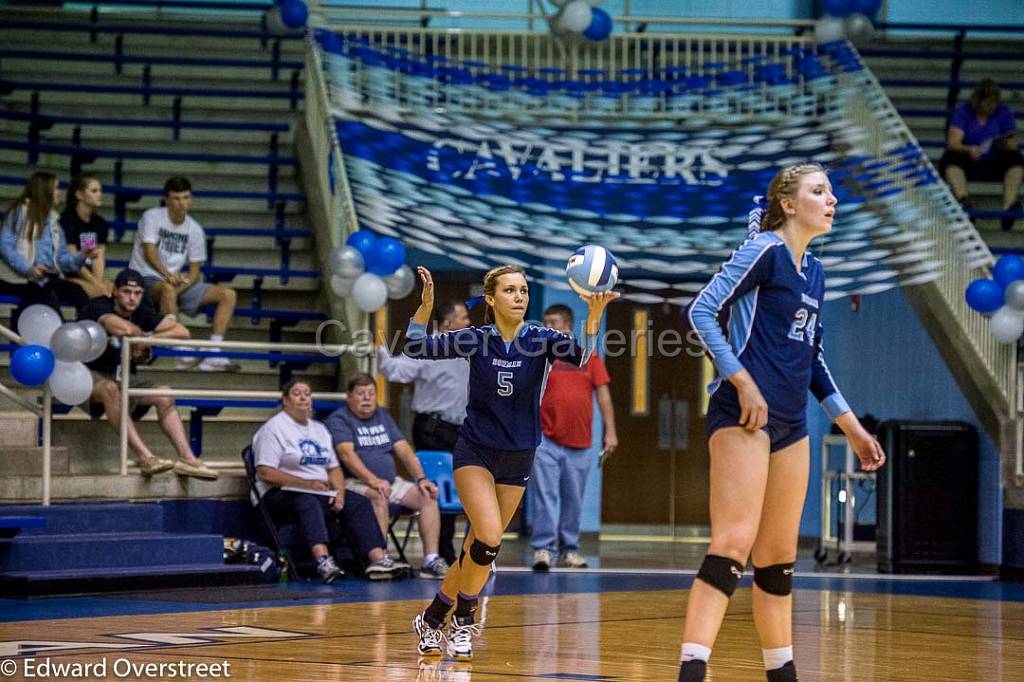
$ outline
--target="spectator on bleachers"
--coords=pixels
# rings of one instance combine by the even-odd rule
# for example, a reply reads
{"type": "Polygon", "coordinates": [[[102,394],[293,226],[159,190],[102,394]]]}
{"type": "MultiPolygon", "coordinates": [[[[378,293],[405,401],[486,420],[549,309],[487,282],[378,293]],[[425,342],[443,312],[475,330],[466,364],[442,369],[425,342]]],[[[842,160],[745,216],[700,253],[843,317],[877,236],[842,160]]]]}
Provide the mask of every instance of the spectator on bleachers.
{"type": "MultiPolygon", "coordinates": [[[[977,82],[968,102],[959,105],[953,112],[947,135],[947,148],[940,161],[940,172],[949,185],[956,199],[968,210],[973,207],[968,191],[967,180],[1003,182],[1003,211],[1021,211],[1020,190],[1024,172],[1024,158],[1019,150],[1015,132],[1015,118],[1009,106],[1001,102],[999,87],[994,80],[987,78],[977,82]]],[[[1002,230],[1012,229],[1014,217],[1004,216],[1001,220],[1002,230]]]]}
{"type": "Polygon", "coordinates": [[[390,520],[390,504],[397,504],[407,509],[420,512],[417,521],[423,552],[423,562],[418,575],[423,578],[443,579],[448,570],[448,564],[438,553],[440,518],[437,486],[425,477],[423,469],[413,449],[405,439],[389,413],[377,406],[376,386],[373,378],[366,374],[357,374],[347,384],[347,405],[337,409],[325,420],[333,443],[346,474],[345,487],[369,498],[383,533],[387,532],[390,520]],[[396,456],[416,482],[410,481],[397,475],[396,456]]]}
{"type": "Polygon", "coordinates": [[[88,175],[78,175],[72,180],[68,193],[65,209],[61,216],[60,223],[64,232],[69,252],[90,251],[94,254],[85,260],[84,265],[78,273],[69,277],[71,281],[82,287],[90,298],[98,296],[111,296],[113,288],[113,283],[105,279],[106,248],[109,230],[106,220],[96,212],[101,207],[103,195],[101,182],[96,177],[88,175]]]}
{"type": "Polygon", "coordinates": [[[391,558],[386,551],[386,541],[377,524],[372,507],[366,498],[345,488],[344,476],[331,446],[331,436],[324,424],[311,418],[312,402],[310,385],[301,381],[291,381],[282,388],[282,410],[263,424],[254,436],[252,445],[256,472],[256,485],[275,523],[298,523],[304,544],[309,547],[317,565],[317,571],[324,583],[330,583],[342,575],[330,552],[330,526],[348,533],[357,552],[366,557],[369,564],[365,572],[369,579],[390,579],[404,573],[408,566],[391,558]],[[322,495],[328,491],[338,491],[334,497],[322,495]]]}
{"type": "Polygon", "coordinates": [[[30,305],[42,303],[59,311],[61,303],[71,304],[79,311],[89,302],[89,297],[81,287],[64,276],[79,272],[84,262],[93,252],[72,253],[68,249],[55,207],[61,198],[59,184],[56,175],[45,172],[36,172],[30,177],[20,195],[12,202],[0,232],[0,256],[18,280],[21,302],[11,317],[11,327],[16,329],[21,312],[30,305]]]}
{"type": "MultiPolygon", "coordinates": [[[[119,433],[121,418],[121,363],[120,338],[126,336],[151,336],[160,338],[189,339],[189,330],[170,316],[161,315],[143,301],[143,276],[134,270],[126,269],[119,272],[114,282],[113,296],[93,298],[78,317],[98,321],[108,333],[111,341],[103,355],[87,364],[93,376],[93,392],[84,407],[94,419],[105,414],[112,429],[119,433]]],[[[206,466],[194,455],[173,398],[166,396],[129,398],[128,444],[138,459],[142,475],[149,476],[172,469],[177,474],[212,480],[218,477],[217,472],[206,466]],[[156,407],[160,427],[176,451],[178,459],[174,461],[157,457],[142,440],[134,425],[152,406],[156,407]]],[[[137,363],[147,361],[152,354],[149,346],[135,345],[131,350],[130,382],[131,388],[168,388],[137,378],[137,363]]]]}
{"type": "MultiPolygon", "coordinates": [[[[164,184],[164,206],[147,209],[140,218],[129,266],[144,275],[146,291],[162,313],[177,317],[179,310],[193,316],[198,315],[203,305],[216,304],[210,338],[213,342],[222,342],[234,312],[237,296],[234,289],[223,285],[205,283],[201,278],[201,268],[207,257],[205,232],[198,222],[188,214],[193,201],[191,183],[185,177],[171,177],[164,184]],[[187,275],[181,272],[187,264],[187,275]]],[[[197,364],[201,371],[237,371],[240,367],[228,357],[207,357],[197,364]]],[[[184,370],[196,366],[196,357],[179,355],[175,362],[175,369],[184,370]]]]}
{"type": "MultiPolygon", "coordinates": [[[[425,362],[418,361],[402,354],[392,356],[383,345],[378,350],[378,368],[388,381],[414,384],[412,407],[415,414],[412,428],[413,444],[416,449],[453,452],[462,424],[465,420],[468,398],[469,362],[463,358],[425,362]]],[[[450,301],[439,306],[435,314],[435,321],[441,334],[470,326],[468,310],[464,302],[450,301]]],[[[456,559],[453,543],[456,515],[446,514],[441,516],[439,543],[439,554],[451,565],[456,559]]]]}

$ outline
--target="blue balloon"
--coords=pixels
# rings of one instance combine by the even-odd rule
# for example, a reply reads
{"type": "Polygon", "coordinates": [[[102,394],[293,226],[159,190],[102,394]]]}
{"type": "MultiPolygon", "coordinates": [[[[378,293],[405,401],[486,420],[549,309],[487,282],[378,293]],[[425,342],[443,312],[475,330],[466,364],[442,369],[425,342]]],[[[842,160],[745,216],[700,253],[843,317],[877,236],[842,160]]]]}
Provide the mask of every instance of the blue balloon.
{"type": "Polygon", "coordinates": [[[346,244],[355,248],[363,255],[364,259],[369,259],[373,246],[377,239],[375,234],[367,230],[359,230],[349,235],[346,244]]]}
{"type": "Polygon", "coordinates": [[[50,349],[40,345],[27,345],[17,349],[11,356],[10,371],[13,378],[20,384],[28,386],[37,386],[46,382],[53,370],[55,363],[54,355],[50,349]]]}
{"type": "Polygon", "coordinates": [[[280,5],[280,14],[282,22],[289,28],[300,28],[305,26],[308,16],[308,10],[305,4],[302,0],[285,0],[280,5]]]}
{"type": "Polygon", "coordinates": [[[367,271],[380,276],[388,276],[393,274],[405,263],[405,248],[398,239],[391,237],[380,237],[374,244],[370,252],[366,257],[366,267],[367,271]]]}
{"type": "Polygon", "coordinates": [[[881,8],[882,4],[882,0],[853,0],[853,12],[863,14],[866,16],[871,17],[877,13],[881,8]]]}
{"type": "Polygon", "coordinates": [[[1016,255],[1003,255],[996,263],[993,269],[993,279],[1004,288],[1014,281],[1024,279],[1024,259],[1016,255]]]}
{"type": "Polygon", "coordinates": [[[834,17],[843,18],[854,12],[854,8],[858,0],[822,0],[822,9],[828,14],[834,17]]]}
{"type": "Polygon", "coordinates": [[[591,7],[591,21],[588,27],[583,31],[583,36],[592,41],[601,41],[607,39],[612,31],[612,20],[609,14],[604,10],[599,7],[591,7]]]}
{"type": "Polygon", "coordinates": [[[965,294],[966,301],[971,308],[982,313],[996,312],[1004,303],[1004,291],[1002,286],[990,279],[981,278],[972,282],[967,288],[965,294]]]}

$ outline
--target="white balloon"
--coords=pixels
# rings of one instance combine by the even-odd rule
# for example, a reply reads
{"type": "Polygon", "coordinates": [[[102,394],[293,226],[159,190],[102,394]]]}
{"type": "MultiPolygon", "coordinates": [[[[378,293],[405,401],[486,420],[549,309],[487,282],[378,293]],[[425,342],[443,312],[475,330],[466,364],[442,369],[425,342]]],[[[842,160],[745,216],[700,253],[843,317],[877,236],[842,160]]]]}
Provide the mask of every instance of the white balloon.
{"type": "Polygon", "coordinates": [[[76,322],[69,322],[61,325],[52,335],[50,341],[50,347],[54,354],[56,360],[67,363],[83,362],[91,350],[92,340],[88,331],[76,322]]]}
{"type": "Polygon", "coordinates": [[[388,287],[382,278],[372,273],[364,273],[355,280],[352,293],[356,305],[365,312],[375,312],[384,306],[388,299],[388,287]]]}
{"type": "Polygon", "coordinates": [[[846,36],[844,23],[842,19],[830,16],[823,16],[815,23],[814,32],[814,36],[818,43],[824,44],[833,42],[843,40],[846,36]]]}
{"type": "Polygon", "coordinates": [[[92,320],[84,320],[77,323],[84,328],[89,335],[91,340],[90,347],[88,355],[84,358],[83,362],[91,362],[99,358],[106,351],[108,344],[108,335],[104,327],[96,321],[92,320]]]}
{"type": "Polygon", "coordinates": [[[333,254],[330,267],[331,274],[354,280],[357,277],[365,271],[365,264],[363,255],[355,247],[344,245],[337,248],[333,254]]]}
{"type": "Polygon", "coordinates": [[[854,13],[847,16],[844,21],[845,32],[851,41],[858,45],[870,41],[874,34],[874,28],[870,19],[862,13],[854,13]]]}
{"type": "Polygon", "coordinates": [[[18,332],[28,344],[41,345],[49,348],[50,339],[53,334],[61,325],[60,315],[52,308],[43,304],[33,304],[25,309],[21,314],[18,321],[18,332]]]}
{"type": "Polygon", "coordinates": [[[415,286],[415,276],[411,268],[407,265],[403,265],[394,273],[384,278],[388,291],[389,298],[394,299],[402,299],[409,295],[413,290],[415,286]]]}
{"type": "Polygon", "coordinates": [[[338,296],[343,298],[351,295],[354,287],[356,277],[347,277],[336,274],[331,276],[330,283],[331,290],[338,296]]]}
{"type": "Polygon", "coordinates": [[[565,31],[581,33],[587,29],[590,24],[592,16],[592,12],[590,4],[585,0],[574,0],[563,7],[556,21],[557,28],[565,31]]]}
{"type": "Polygon", "coordinates": [[[1005,343],[1012,343],[1017,341],[1024,332],[1024,315],[1020,312],[1014,310],[1004,305],[993,315],[990,322],[992,335],[999,341],[1005,343]]]}
{"type": "Polygon", "coordinates": [[[90,371],[80,362],[69,363],[57,361],[48,383],[55,399],[67,405],[77,405],[83,403],[90,397],[93,387],[93,380],[90,371]]]}

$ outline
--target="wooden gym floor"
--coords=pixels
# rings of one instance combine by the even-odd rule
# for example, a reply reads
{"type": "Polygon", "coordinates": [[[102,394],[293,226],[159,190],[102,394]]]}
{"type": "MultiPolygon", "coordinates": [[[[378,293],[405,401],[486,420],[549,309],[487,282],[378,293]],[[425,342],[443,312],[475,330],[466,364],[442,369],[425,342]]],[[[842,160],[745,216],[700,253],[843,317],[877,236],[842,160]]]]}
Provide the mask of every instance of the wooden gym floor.
{"type": "MultiPolygon", "coordinates": [[[[437,582],[415,579],[379,585],[349,578],[329,587],[312,583],[198,590],[170,590],[97,596],[0,600],[0,675],[9,679],[216,679],[268,681],[397,681],[675,680],[683,618],[692,570],[619,571],[610,569],[542,574],[511,567],[498,570],[481,611],[485,623],[473,664],[419,663],[409,622],[437,587],[437,582]],[[82,668],[66,668],[58,676],[53,665],[91,664],[93,677],[81,677],[82,668]],[[221,668],[187,668],[188,664],[218,664],[221,668]],[[39,675],[47,658],[50,676],[39,675]]],[[[1024,680],[1024,585],[981,578],[899,577],[803,573],[796,579],[794,624],[796,661],[802,680],[853,681],[1024,680]]],[[[749,573],[734,597],[709,667],[710,680],[764,680],[763,666],[752,621],[749,573]]]]}

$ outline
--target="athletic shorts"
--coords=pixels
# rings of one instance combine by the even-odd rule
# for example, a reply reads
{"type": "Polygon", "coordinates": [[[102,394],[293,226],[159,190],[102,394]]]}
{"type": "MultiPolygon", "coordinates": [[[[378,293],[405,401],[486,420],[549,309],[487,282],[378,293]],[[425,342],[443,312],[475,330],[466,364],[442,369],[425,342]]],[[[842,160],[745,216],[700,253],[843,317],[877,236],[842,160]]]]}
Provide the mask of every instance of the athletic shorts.
{"type": "Polygon", "coordinates": [[[525,487],[532,468],[535,450],[509,451],[483,447],[459,437],[453,452],[453,469],[468,466],[479,466],[489,471],[497,484],[525,487]]]}
{"type": "MultiPolygon", "coordinates": [[[[139,421],[149,410],[151,405],[141,403],[142,398],[135,396],[129,396],[129,412],[132,421],[139,421]]],[[[105,414],[105,407],[101,402],[93,401],[91,396],[80,405],[89,414],[92,419],[99,419],[105,414]]],[[[143,389],[154,388],[158,385],[153,382],[138,378],[133,374],[129,380],[130,387],[143,389]]],[[[114,381],[120,390],[120,380],[116,376],[90,370],[94,384],[102,380],[114,381]]]]}
{"type": "MultiPolygon", "coordinates": [[[[773,418],[769,407],[768,422],[762,429],[770,437],[770,452],[774,453],[798,441],[808,435],[806,419],[802,419],[794,422],[773,418]]],[[[708,408],[707,421],[707,432],[709,439],[717,429],[740,426],[739,422],[740,410],[738,405],[730,400],[718,398],[719,392],[711,397],[708,408]]]]}
{"type": "MultiPolygon", "coordinates": [[[[178,306],[181,311],[190,316],[194,316],[198,315],[204,297],[211,285],[200,280],[180,294],[178,298],[178,306]]],[[[159,310],[158,303],[153,295],[153,288],[158,284],[164,280],[159,277],[154,277],[146,276],[144,279],[144,288],[147,296],[153,303],[155,308],[159,310]]]]}
{"type": "Polygon", "coordinates": [[[946,150],[941,158],[939,163],[940,173],[944,175],[946,169],[950,166],[956,166],[963,170],[968,180],[973,181],[979,181],[1002,182],[1007,171],[1012,167],[1024,165],[1024,158],[1019,150],[994,149],[989,156],[976,161],[968,153],[946,150]]]}

